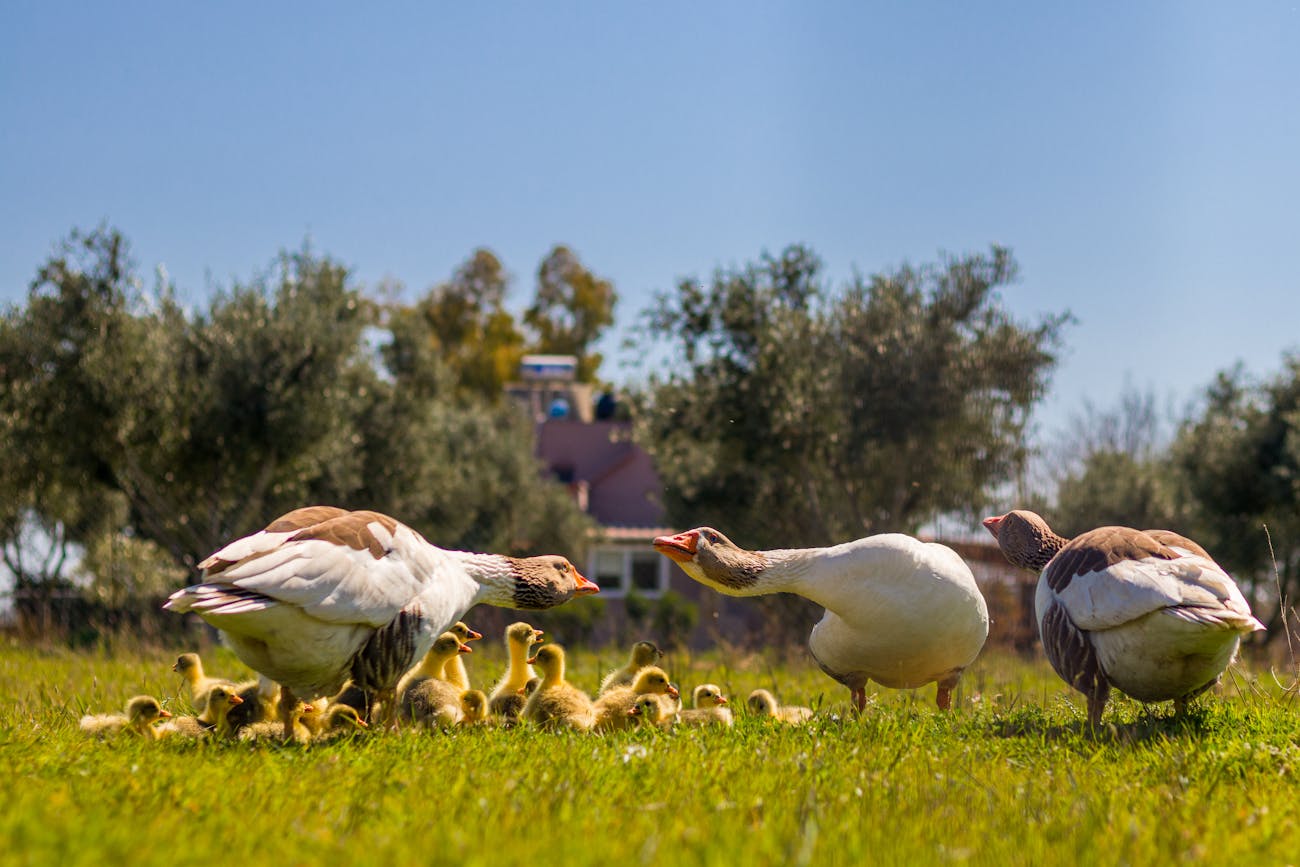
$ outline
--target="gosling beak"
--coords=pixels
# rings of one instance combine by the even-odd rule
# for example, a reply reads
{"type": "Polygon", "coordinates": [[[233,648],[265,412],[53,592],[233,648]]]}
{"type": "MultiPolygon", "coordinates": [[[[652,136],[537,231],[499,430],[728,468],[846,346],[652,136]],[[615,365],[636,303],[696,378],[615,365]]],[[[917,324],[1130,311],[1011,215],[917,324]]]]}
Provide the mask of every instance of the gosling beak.
{"type": "Polygon", "coordinates": [[[537,656],[534,655],[525,661],[529,664],[535,664],[537,660],[537,656]]]}
{"type": "Polygon", "coordinates": [[[641,709],[639,705],[634,706],[627,712],[629,716],[641,716],[641,709]]]}
{"type": "Polygon", "coordinates": [[[679,698],[680,696],[679,690],[671,684],[669,683],[667,691],[669,695],[675,698],[679,698]]]}
{"type": "Polygon", "coordinates": [[[652,544],[655,550],[676,562],[681,563],[690,562],[698,551],[699,533],[695,529],[675,535],[655,537],[652,544]]]}
{"type": "Polygon", "coordinates": [[[526,695],[526,687],[522,687],[516,690],[516,694],[521,696],[526,695]]]}
{"type": "Polygon", "coordinates": [[[165,709],[161,709],[159,713],[159,718],[171,718],[172,716],[171,712],[165,709]]]}
{"type": "Polygon", "coordinates": [[[232,706],[237,705],[244,703],[244,699],[235,693],[230,696],[229,702],[232,706]]]}
{"type": "Polygon", "coordinates": [[[574,572],[576,584],[575,595],[578,596],[592,595],[600,592],[599,586],[585,577],[574,568],[574,572]]]}
{"type": "Polygon", "coordinates": [[[724,705],[728,704],[728,698],[720,696],[717,700],[718,705],[724,705]]]}
{"type": "Polygon", "coordinates": [[[480,633],[471,629],[468,634],[467,641],[473,641],[482,639],[483,637],[482,633],[480,633]]]}
{"type": "Polygon", "coordinates": [[[472,648],[467,644],[461,644],[458,649],[458,653],[473,653],[472,648]]]}
{"type": "Polygon", "coordinates": [[[1002,516],[988,517],[982,521],[982,525],[986,528],[995,539],[999,537],[998,536],[1000,525],[1006,516],[1002,516]]]}
{"type": "Polygon", "coordinates": [[[534,640],[535,642],[543,640],[544,631],[539,629],[534,629],[534,640]]]}
{"type": "Polygon", "coordinates": [[[368,724],[365,719],[361,718],[362,717],[357,717],[357,723],[360,727],[364,728],[368,728],[368,724]]]}

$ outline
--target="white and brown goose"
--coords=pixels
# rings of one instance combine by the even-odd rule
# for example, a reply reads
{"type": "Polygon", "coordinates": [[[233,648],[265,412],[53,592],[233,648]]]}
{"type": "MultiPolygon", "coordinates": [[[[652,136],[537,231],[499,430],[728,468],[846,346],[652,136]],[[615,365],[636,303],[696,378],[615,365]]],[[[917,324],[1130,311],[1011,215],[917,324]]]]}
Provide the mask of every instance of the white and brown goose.
{"type": "Polygon", "coordinates": [[[292,732],[289,715],[298,700],[334,694],[348,678],[388,708],[394,707],[393,692],[400,677],[427,651],[436,638],[476,603],[541,610],[599,590],[566,559],[555,555],[524,558],[445,550],[432,545],[416,531],[386,515],[371,511],[346,511],[331,507],[308,507],[285,514],[260,532],[235,540],[200,563],[204,581],[173,593],[164,607],[179,612],[192,611],[223,632],[237,655],[250,667],[282,685],[280,710],[287,737],[292,732]]]}
{"type": "Polygon", "coordinates": [[[809,636],[809,649],[824,672],[850,689],[853,703],[860,712],[866,705],[865,686],[869,680],[891,688],[915,688],[937,681],[936,703],[944,710],[951,707],[951,693],[964,669],[976,659],[988,635],[987,607],[967,564],[952,549],[899,534],[881,534],[825,548],[750,551],[739,547],[715,529],[705,527],[654,539],[654,548],[676,562],[693,579],[729,596],[750,596],[789,591],[825,607],[825,614],[809,636]]]}
{"type": "Polygon", "coordinates": [[[1010,563],[1040,573],[1035,602],[1039,631],[1049,662],[1066,683],[1086,696],[1090,724],[1098,726],[1112,686],[1143,702],[1174,700],[1179,711],[1193,697],[1212,686],[1234,658],[1242,636],[1263,629],[1233,579],[1198,544],[1171,531],[1105,526],[1068,540],[1051,530],[1044,519],[1032,511],[1016,510],[983,521],[1010,563]]]}

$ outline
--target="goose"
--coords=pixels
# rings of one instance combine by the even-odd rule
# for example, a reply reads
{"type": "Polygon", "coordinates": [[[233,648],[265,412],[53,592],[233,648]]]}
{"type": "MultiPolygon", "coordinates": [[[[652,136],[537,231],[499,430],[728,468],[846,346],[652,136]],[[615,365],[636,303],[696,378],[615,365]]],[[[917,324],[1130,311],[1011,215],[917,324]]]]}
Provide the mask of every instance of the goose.
{"type": "MultiPolygon", "coordinates": [[[[674,699],[679,697],[679,692],[670,682],[668,676],[664,670],[656,666],[647,666],[640,671],[631,685],[616,687],[599,697],[595,704],[596,722],[597,728],[603,730],[620,730],[628,727],[634,720],[629,719],[628,712],[641,696],[650,694],[667,695],[674,699]]],[[[676,710],[675,704],[673,708],[674,714],[676,710]]]]}
{"type": "Polygon", "coordinates": [[[543,674],[536,688],[529,696],[520,718],[546,728],[569,728],[579,731],[590,731],[595,725],[596,719],[591,700],[584,692],[565,681],[565,653],[563,647],[557,644],[549,644],[540,648],[529,662],[536,665],[543,674]]]}
{"type": "Polygon", "coordinates": [[[1089,724],[1098,727],[1112,687],[1142,702],[1174,701],[1179,713],[1191,698],[1212,687],[1235,657],[1242,637],[1265,628],[1254,616],[1234,580],[1195,542],[1168,530],[1143,530],[1114,526],[1098,528],[1068,540],[1053,531],[1041,516],[1026,510],[1016,510],[982,521],[1011,564],[1040,573],[1035,599],[1036,616],[1045,653],[1059,677],[1086,697],[1089,724]]]}
{"type": "Polygon", "coordinates": [[[138,695],[129,699],[125,706],[125,712],[120,714],[104,714],[84,715],[79,722],[79,728],[89,735],[104,736],[126,733],[154,740],[161,736],[154,725],[158,720],[172,717],[170,712],[162,708],[161,704],[155,697],[147,695],[138,695]]]}
{"type": "Polygon", "coordinates": [[[813,712],[809,707],[780,705],[772,693],[765,689],[754,689],[748,697],[746,704],[750,712],[759,716],[773,718],[781,722],[794,725],[798,725],[812,718],[813,712]]]}
{"type": "Polygon", "coordinates": [[[602,695],[616,687],[630,685],[634,680],[637,674],[641,669],[654,664],[665,655],[654,643],[647,641],[637,641],[630,652],[628,663],[622,667],[612,671],[602,680],[597,694],[602,695]]]}
{"type": "Polygon", "coordinates": [[[240,660],[281,685],[280,714],[287,739],[292,733],[289,715],[299,698],[310,699],[336,693],[348,678],[384,704],[394,725],[393,698],[398,680],[441,634],[477,603],[528,609],[545,609],[600,590],[562,556],[518,557],[444,550],[433,545],[413,529],[382,513],[315,506],[288,512],[257,533],[233,541],[201,562],[202,582],[174,592],[163,607],[181,613],[192,612],[222,631],[240,660]]]}
{"type": "Polygon", "coordinates": [[[657,694],[647,694],[639,697],[631,708],[625,712],[633,723],[640,722],[651,727],[662,728],[670,728],[678,714],[675,706],[670,706],[671,700],[657,694]]]}
{"type": "Polygon", "coordinates": [[[968,565],[950,548],[899,534],[880,534],[825,548],[750,551],[739,547],[715,529],[704,527],[654,539],[654,549],[676,562],[692,579],[729,596],[750,596],[787,591],[807,598],[826,609],[811,633],[808,646],[815,660],[827,675],[849,688],[853,704],[860,713],[865,707],[868,680],[894,689],[910,689],[937,682],[936,703],[940,709],[951,709],[952,693],[964,669],[976,659],[989,633],[988,610],[968,565]]]}
{"type": "Polygon", "coordinates": [[[544,633],[523,621],[513,623],[506,629],[505,639],[509,655],[509,666],[506,673],[490,693],[489,710],[506,722],[514,721],[522,710],[527,698],[520,692],[535,675],[528,661],[532,646],[541,640],[544,633]]]}
{"type": "Polygon", "coordinates": [[[417,673],[407,684],[397,700],[401,718],[432,726],[448,726],[459,722],[461,717],[460,702],[463,691],[445,679],[444,672],[450,663],[458,654],[472,652],[468,645],[462,644],[456,635],[449,631],[440,635],[423,659],[417,673]]]}
{"type": "Polygon", "coordinates": [[[727,707],[728,701],[716,684],[699,684],[692,692],[692,708],[678,711],[677,722],[687,725],[700,726],[721,725],[727,728],[733,724],[733,715],[731,709],[727,707]]]}

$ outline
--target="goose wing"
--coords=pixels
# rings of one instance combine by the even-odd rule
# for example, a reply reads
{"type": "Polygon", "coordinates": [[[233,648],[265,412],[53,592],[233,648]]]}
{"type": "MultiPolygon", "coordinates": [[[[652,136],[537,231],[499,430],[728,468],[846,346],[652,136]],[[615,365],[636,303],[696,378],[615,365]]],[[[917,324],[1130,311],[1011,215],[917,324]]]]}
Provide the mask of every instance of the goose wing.
{"type": "Polygon", "coordinates": [[[1250,608],[1235,583],[1196,543],[1166,531],[1163,540],[1146,532],[1123,527],[1105,527],[1081,535],[1063,547],[1044,570],[1041,581],[1079,629],[1091,631],[1112,628],[1160,610],[1179,617],[1217,627],[1248,630],[1264,628],[1250,615],[1250,608]]]}
{"type": "Polygon", "coordinates": [[[278,521],[262,532],[230,544],[208,559],[204,582],[173,593],[165,607],[180,611],[192,610],[209,618],[247,614],[282,605],[295,606],[316,619],[329,622],[363,624],[377,628],[388,623],[432,581],[437,581],[446,571],[462,567],[401,522],[376,512],[344,512],[300,528],[276,529],[278,521]]]}

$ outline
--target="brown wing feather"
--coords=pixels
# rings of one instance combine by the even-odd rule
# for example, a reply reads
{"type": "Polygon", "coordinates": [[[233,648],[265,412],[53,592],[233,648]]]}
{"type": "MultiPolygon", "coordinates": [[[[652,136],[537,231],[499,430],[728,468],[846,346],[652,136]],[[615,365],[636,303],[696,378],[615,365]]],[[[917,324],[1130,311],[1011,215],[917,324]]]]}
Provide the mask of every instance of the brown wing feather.
{"type": "Polygon", "coordinates": [[[326,506],[310,506],[296,509],[279,517],[266,527],[264,531],[269,533],[290,532],[299,530],[348,514],[347,510],[336,507],[326,506]]]}
{"type": "Polygon", "coordinates": [[[1143,531],[1145,535],[1149,536],[1162,545],[1172,548],[1181,548],[1212,562],[1215,561],[1202,546],[1186,537],[1169,530],[1154,529],[1143,531]]]}
{"type": "Polygon", "coordinates": [[[355,511],[306,527],[292,537],[290,541],[321,540],[358,550],[368,550],[377,561],[387,554],[387,548],[369,529],[370,523],[378,523],[393,535],[399,522],[390,517],[373,511],[355,511]]]}
{"type": "Polygon", "coordinates": [[[1060,594],[1076,576],[1100,571],[1125,560],[1136,560],[1154,557],[1167,560],[1177,559],[1178,553],[1146,533],[1125,527],[1102,527],[1083,534],[1072,540],[1061,549],[1044,570],[1043,578],[1052,590],[1060,594]]]}

